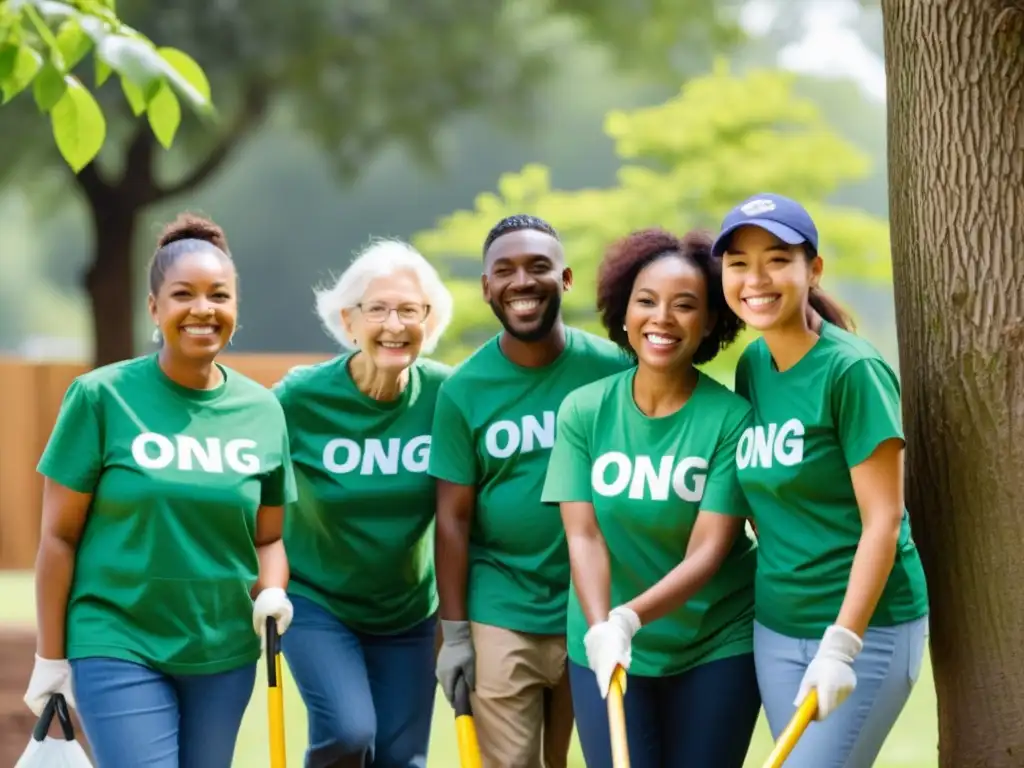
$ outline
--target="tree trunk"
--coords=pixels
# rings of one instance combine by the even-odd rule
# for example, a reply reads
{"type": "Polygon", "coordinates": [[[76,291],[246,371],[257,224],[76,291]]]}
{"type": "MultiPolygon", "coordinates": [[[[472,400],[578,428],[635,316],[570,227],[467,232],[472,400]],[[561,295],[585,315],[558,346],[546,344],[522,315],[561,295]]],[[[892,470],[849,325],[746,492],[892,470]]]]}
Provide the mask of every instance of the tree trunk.
{"type": "Polygon", "coordinates": [[[940,765],[944,768],[1018,768],[1024,764],[1024,422],[1024,3],[992,0],[883,0],[889,115],[889,175],[896,312],[907,439],[907,498],[931,593],[931,649],[938,703],[940,765]]]}
{"type": "Polygon", "coordinates": [[[112,194],[89,200],[95,232],[93,261],[83,281],[90,300],[95,345],[92,365],[99,366],[133,357],[134,352],[134,319],[135,293],[133,249],[138,207],[120,195],[112,194]]]}

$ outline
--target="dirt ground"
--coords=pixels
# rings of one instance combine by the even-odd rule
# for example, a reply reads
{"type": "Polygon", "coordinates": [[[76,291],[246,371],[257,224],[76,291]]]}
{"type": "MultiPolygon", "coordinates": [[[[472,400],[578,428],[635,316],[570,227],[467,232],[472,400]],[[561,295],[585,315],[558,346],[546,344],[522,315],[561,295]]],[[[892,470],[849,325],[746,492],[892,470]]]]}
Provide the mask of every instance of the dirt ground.
{"type": "MultiPolygon", "coordinates": [[[[34,715],[27,708],[22,700],[31,672],[34,655],[35,637],[32,628],[0,627],[0,766],[14,766],[27,745],[36,722],[34,715]]],[[[77,718],[71,713],[76,729],[76,736],[88,753],[88,746],[77,718]]],[[[50,733],[57,737],[61,732],[55,722],[50,733]]]]}

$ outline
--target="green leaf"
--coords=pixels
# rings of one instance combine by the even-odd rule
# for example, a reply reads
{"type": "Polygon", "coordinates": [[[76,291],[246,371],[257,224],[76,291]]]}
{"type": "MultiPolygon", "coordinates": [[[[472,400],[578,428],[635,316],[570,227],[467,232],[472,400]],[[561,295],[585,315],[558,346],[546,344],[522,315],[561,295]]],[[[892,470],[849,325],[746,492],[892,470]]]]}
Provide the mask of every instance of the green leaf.
{"type": "Polygon", "coordinates": [[[49,20],[76,18],[79,14],[78,10],[68,3],[58,2],[55,0],[33,0],[33,4],[39,11],[44,16],[49,20]]]}
{"type": "Polygon", "coordinates": [[[57,43],[62,53],[67,71],[69,72],[82,60],[92,47],[92,41],[76,20],[70,19],[61,24],[56,35],[57,43]]]}
{"type": "Polygon", "coordinates": [[[0,46],[0,83],[3,83],[13,72],[19,48],[16,44],[5,43],[0,46]]]}
{"type": "Polygon", "coordinates": [[[157,139],[164,148],[168,149],[172,146],[175,135],[180,125],[181,119],[181,109],[178,99],[169,85],[164,82],[150,102],[147,110],[148,120],[152,130],[157,139]]]}
{"type": "Polygon", "coordinates": [[[122,81],[129,80],[144,93],[164,74],[167,64],[151,45],[142,39],[119,34],[112,34],[104,37],[97,44],[97,53],[110,67],[121,75],[122,81]]]}
{"type": "MultiPolygon", "coordinates": [[[[63,61],[63,57],[53,33],[43,20],[34,3],[28,3],[25,8],[25,14],[32,24],[40,38],[45,42],[47,47],[50,51],[49,58],[59,70],[63,72],[66,68],[63,61]]],[[[58,2],[57,5],[63,5],[58,2]]]]}
{"type": "Polygon", "coordinates": [[[173,69],[187,83],[208,103],[211,99],[211,88],[207,76],[201,67],[192,57],[180,50],[170,47],[162,47],[157,50],[160,55],[173,69]]]}
{"type": "Polygon", "coordinates": [[[130,107],[136,118],[146,112],[147,108],[147,102],[145,94],[142,89],[127,78],[122,76],[120,79],[123,92],[130,107]]]}
{"type": "Polygon", "coordinates": [[[65,94],[54,106],[50,113],[54,137],[57,147],[73,171],[77,173],[92,161],[101,149],[105,139],[106,125],[101,109],[87,89],[75,77],[67,76],[65,94]]]}
{"type": "Polygon", "coordinates": [[[46,61],[33,83],[33,95],[39,111],[45,113],[50,111],[59,100],[63,97],[66,87],[64,76],[51,61],[46,61]]]}
{"type": "Polygon", "coordinates": [[[97,88],[103,85],[113,72],[111,67],[97,55],[94,57],[95,79],[96,86],[97,88]]]}
{"type": "Polygon", "coordinates": [[[42,56],[27,45],[20,45],[17,51],[12,70],[0,85],[3,91],[3,99],[1,103],[6,104],[31,83],[42,66],[43,60],[42,56]]]}
{"type": "Polygon", "coordinates": [[[78,23],[83,32],[98,46],[107,37],[111,34],[111,28],[103,19],[93,16],[82,16],[78,18],[78,23]]]}

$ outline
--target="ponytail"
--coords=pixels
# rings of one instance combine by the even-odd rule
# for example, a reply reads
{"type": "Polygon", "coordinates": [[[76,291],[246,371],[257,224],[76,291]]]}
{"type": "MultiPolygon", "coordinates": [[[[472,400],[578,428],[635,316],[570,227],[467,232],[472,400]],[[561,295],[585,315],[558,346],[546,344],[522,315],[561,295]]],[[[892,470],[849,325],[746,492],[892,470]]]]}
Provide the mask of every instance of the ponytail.
{"type": "Polygon", "coordinates": [[[810,309],[817,313],[820,317],[846,331],[855,332],[855,324],[851,316],[833,299],[820,289],[816,287],[811,287],[809,293],[809,303],[810,309]]]}

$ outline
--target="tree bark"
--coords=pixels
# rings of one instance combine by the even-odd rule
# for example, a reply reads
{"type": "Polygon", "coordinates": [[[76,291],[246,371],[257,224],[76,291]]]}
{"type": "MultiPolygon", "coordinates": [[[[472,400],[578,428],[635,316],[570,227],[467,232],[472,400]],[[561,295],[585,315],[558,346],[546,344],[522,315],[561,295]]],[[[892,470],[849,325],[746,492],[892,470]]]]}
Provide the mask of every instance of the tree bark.
{"type": "Polygon", "coordinates": [[[938,703],[940,765],[944,768],[1018,768],[1024,764],[1024,450],[1024,3],[992,0],[883,0],[889,113],[888,128],[889,177],[896,312],[907,441],[907,500],[929,583],[931,602],[931,649],[938,703]]]}
{"type": "Polygon", "coordinates": [[[140,120],[125,152],[123,176],[116,183],[107,181],[100,176],[95,163],[90,164],[74,177],[87,199],[94,228],[94,251],[92,261],[83,281],[90,299],[94,342],[93,366],[97,367],[129,358],[134,355],[135,279],[134,241],[139,216],[145,208],[164,199],[186,193],[206,182],[241,144],[246,136],[256,129],[266,114],[269,102],[270,85],[259,77],[247,84],[241,106],[207,155],[186,174],[168,185],[157,182],[154,166],[157,145],[147,123],[140,120]]]}
{"type": "Polygon", "coordinates": [[[85,276],[85,286],[89,296],[93,327],[94,348],[93,365],[97,367],[133,357],[134,351],[135,288],[133,248],[138,208],[120,200],[119,196],[113,195],[109,204],[90,202],[95,232],[95,252],[93,261],[85,276]]]}

